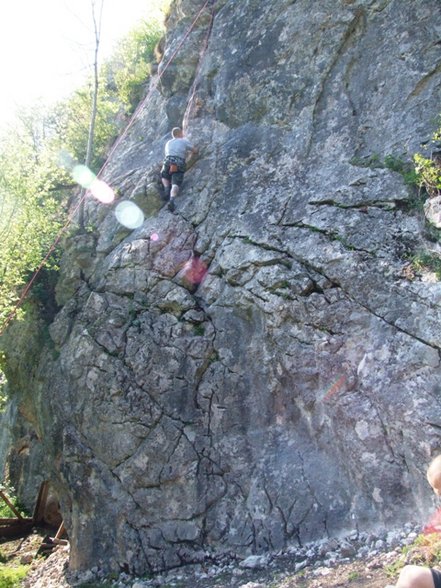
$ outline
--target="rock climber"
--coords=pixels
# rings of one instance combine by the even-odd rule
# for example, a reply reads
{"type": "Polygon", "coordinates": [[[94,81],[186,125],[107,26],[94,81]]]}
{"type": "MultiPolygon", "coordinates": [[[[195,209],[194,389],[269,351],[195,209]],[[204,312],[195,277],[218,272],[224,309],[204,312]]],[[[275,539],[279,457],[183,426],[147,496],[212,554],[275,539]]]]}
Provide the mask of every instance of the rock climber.
{"type": "Polygon", "coordinates": [[[173,137],[165,144],[165,157],[161,171],[161,177],[164,188],[165,195],[169,202],[168,206],[170,211],[175,211],[175,199],[178,194],[183,181],[184,173],[186,169],[186,161],[187,155],[192,155],[197,153],[198,149],[192,145],[190,141],[184,137],[184,133],[180,127],[174,127],[171,133],[173,137]]]}
{"type": "MultiPolygon", "coordinates": [[[[441,572],[432,568],[416,565],[407,565],[402,569],[397,582],[394,586],[389,585],[384,588],[441,588],[441,572]]],[[[427,473],[427,479],[435,494],[441,497],[441,454],[433,459],[428,468],[427,473]]],[[[426,527],[426,532],[440,532],[440,511],[438,511],[435,517],[428,527],[426,527]]]]}

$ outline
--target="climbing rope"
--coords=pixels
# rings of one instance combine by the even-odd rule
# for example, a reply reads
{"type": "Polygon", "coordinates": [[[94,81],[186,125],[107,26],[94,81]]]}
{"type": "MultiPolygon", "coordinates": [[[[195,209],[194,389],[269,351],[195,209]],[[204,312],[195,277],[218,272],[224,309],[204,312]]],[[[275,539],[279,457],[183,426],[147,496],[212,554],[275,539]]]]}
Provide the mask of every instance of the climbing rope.
{"type": "Polygon", "coordinates": [[[212,31],[214,19],[215,11],[215,0],[211,0],[212,5],[211,10],[210,19],[205,38],[204,44],[201,49],[199,55],[198,65],[195,73],[193,82],[190,91],[190,96],[188,100],[186,109],[183,118],[183,122],[182,126],[185,134],[187,128],[189,119],[196,93],[199,77],[200,70],[202,66],[203,60],[208,47],[209,41],[212,31]]]}
{"type": "MultiPolygon", "coordinates": [[[[134,123],[139,113],[148,103],[153,93],[158,86],[163,76],[179,52],[196,25],[201,16],[211,1],[213,6],[208,30],[210,34],[214,15],[214,4],[215,0],[206,0],[202,7],[197,14],[162,69],[158,73],[154,82],[150,84],[149,90],[146,96],[135,110],[124,130],[110,150],[108,154],[105,162],[97,174],[97,179],[101,176],[108,164],[110,159],[134,123]]],[[[34,272],[31,278],[27,283],[24,288],[19,299],[1,327],[0,332],[0,338],[10,323],[16,316],[18,311],[24,302],[34,282],[59,243],[62,237],[74,219],[75,216],[90,192],[89,190],[85,190],[83,195],[70,213],[66,222],[55,238],[43,260],[34,272]]],[[[209,33],[206,38],[203,55],[208,44],[209,33]]],[[[195,95],[193,94],[190,99],[195,95]]]]}
{"type": "Polygon", "coordinates": [[[9,324],[15,317],[19,309],[24,302],[34,282],[59,243],[64,233],[72,222],[81,205],[84,200],[84,195],[69,215],[65,224],[56,236],[47,253],[33,274],[31,278],[27,283],[24,288],[19,299],[16,303],[13,309],[6,319],[0,330],[0,338],[9,324]]]}
{"type": "MultiPolygon", "coordinates": [[[[124,131],[115,143],[115,144],[111,149],[104,164],[99,173],[100,175],[107,165],[111,157],[121,142],[126,136],[129,130],[133,124],[139,112],[148,102],[153,92],[158,86],[163,76],[168,68],[179,52],[186,40],[193,30],[196,24],[208,5],[208,4],[214,0],[206,0],[204,4],[193,20],[190,26],[182,38],[170,57],[167,61],[163,69],[159,72],[155,81],[150,87],[149,91],[143,101],[139,104],[126,127],[124,131]]],[[[210,22],[210,32],[211,30],[211,20],[210,22]]]]}

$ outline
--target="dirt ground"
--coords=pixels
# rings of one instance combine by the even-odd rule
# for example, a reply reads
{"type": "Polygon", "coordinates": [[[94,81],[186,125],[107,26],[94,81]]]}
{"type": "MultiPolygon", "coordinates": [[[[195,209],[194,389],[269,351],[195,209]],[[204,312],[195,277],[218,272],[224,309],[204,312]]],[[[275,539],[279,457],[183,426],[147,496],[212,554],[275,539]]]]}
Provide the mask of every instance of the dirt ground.
{"type": "Polygon", "coordinates": [[[20,565],[27,565],[32,563],[35,559],[45,536],[45,532],[42,530],[37,530],[25,537],[7,540],[3,539],[0,539],[0,561],[5,564],[13,566],[20,565]]]}
{"type": "MultiPolygon", "coordinates": [[[[339,587],[358,588],[383,588],[396,580],[396,575],[392,576],[387,573],[387,566],[397,561],[399,552],[381,553],[370,560],[356,560],[333,567],[323,567],[305,568],[295,574],[289,559],[278,561],[264,570],[235,570],[231,573],[207,579],[179,578],[172,582],[168,579],[159,585],[198,588],[260,588],[335,588],[339,587]]],[[[23,588],[62,588],[70,586],[65,575],[68,559],[68,548],[63,546],[56,549],[49,555],[42,556],[39,552],[47,531],[37,529],[27,537],[0,542],[1,561],[7,565],[29,565],[29,574],[22,584],[23,588]]],[[[105,587],[112,584],[100,584],[105,587]]]]}
{"type": "Polygon", "coordinates": [[[8,540],[0,539],[0,560],[1,564],[9,567],[24,566],[28,566],[28,572],[27,576],[20,585],[24,588],[63,588],[69,586],[65,578],[65,570],[67,569],[68,557],[68,550],[66,546],[59,546],[52,550],[46,550],[42,547],[46,539],[51,532],[44,529],[36,529],[27,536],[8,540]]]}

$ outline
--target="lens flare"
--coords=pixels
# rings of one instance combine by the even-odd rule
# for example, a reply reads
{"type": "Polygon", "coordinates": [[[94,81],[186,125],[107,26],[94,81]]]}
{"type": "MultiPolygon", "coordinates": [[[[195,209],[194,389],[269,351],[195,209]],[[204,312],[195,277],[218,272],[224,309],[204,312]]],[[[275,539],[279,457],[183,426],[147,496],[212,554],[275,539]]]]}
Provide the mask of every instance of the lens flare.
{"type": "Polygon", "coordinates": [[[83,165],[75,165],[72,171],[72,176],[75,182],[76,182],[84,188],[90,188],[96,179],[95,175],[87,166],[83,165]]]}
{"type": "Polygon", "coordinates": [[[68,152],[64,150],[60,150],[58,154],[57,162],[59,166],[69,171],[73,170],[76,164],[76,162],[73,156],[68,152]]]}
{"type": "Polygon", "coordinates": [[[188,260],[184,266],[183,269],[185,277],[190,283],[194,285],[198,285],[202,282],[206,275],[208,270],[207,266],[198,256],[194,256],[188,260]]]}
{"type": "Polygon", "coordinates": [[[133,229],[139,228],[144,222],[144,215],[142,211],[135,203],[128,201],[122,201],[116,206],[115,211],[115,215],[119,223],[126,227],[126,228],[133,229]]]}
{"type": "Polygon", "coordinates": [[[423,529],[423,534],[431,534],[436,533],[440,534],[441,530],[441,507],[434,513],[433,513],[428,522],[423,529]]]}
{"type": "Polygon", "coordinates": [[[153,241],[157,241],[159,240],[159,236],[155,231],[153,234],[152,232],[150,239],[153,241]]]}
{"type": "Polygon", "coordinates": [[[113,202],[115,198],[115,194],[112,188],[107,183],[102,180],[98,179],[96,175],[85,165],[75,165],[72,170],[72,176],[75,181],[84,188],[89,190],[94,197],[101,202],[107,204],[113,202]]]}
{"type": "Polygon", "coordinates": [[[115,195],[113,189],[105,182],[96,178],[90,185],[89,189],[92,195],[102,203],[111,203],[115,199],[115,195]]]}
{"type": "Polygon", "coordinates": [[[322,400],[325,401],[329,401],[331,397],[332,397],[339,392],[345,383],[346,381],[346,376],[342,375],[329,389],[325,394],[322,400]]]}

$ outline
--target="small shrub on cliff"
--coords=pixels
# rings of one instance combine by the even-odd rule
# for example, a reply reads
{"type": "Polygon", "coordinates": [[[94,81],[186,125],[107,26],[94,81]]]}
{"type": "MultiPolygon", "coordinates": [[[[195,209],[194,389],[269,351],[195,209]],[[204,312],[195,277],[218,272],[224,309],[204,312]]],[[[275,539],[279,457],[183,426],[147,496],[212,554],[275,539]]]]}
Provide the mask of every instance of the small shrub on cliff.
{"type": "Polygon", "coordinates": [[[441,152],[438,156],[433,156],[428,158],[418,154],[414,155],[415,167],[418,176],[418,182],[420,187],[424,188],[429,196],[433,197],[441,195],[441,152]]]}
{"type": "Polygon", "coordinates": [[[420,251],[413,256],[411,260],[411,264],[413,268],[416,272],[433,272],[438,280],[441,280],[441,258],[436,253],[432,253],[427,251],[420,251]]]}
{"type": "Polygon", "coordinates": [[[411,161],[406,160],[401,157],[396,156],[392,155],[386,155],[384,160],[384,164],[386,168],[401,174],[403,177],[405,184],[409,186],[417,186],[419,178],[414,166],[413,166],[411,161]]]}
{"type": "Polygon", "coordinates": [[[431,141],[426,148],[427,155],[417,154],[414,157],[415,169],[417,176],[418,185],[425,190],[429,197],[433,197],[441,195],[441,115],[440,115],[437,129],[434,133],[431,141]]]}

